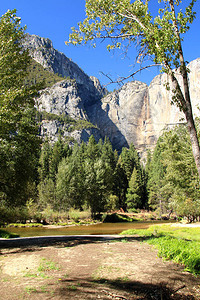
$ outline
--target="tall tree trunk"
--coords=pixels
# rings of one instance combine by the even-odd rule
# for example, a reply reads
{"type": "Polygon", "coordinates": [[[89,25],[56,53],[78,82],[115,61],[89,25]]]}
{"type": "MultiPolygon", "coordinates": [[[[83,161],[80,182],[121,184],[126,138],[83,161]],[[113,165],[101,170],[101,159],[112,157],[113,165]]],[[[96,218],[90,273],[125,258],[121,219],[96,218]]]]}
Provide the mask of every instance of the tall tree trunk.
{"type": "Polygon", "coordinates": [[[193,115],[189,89],[188,74],[187,69],[184,58],[182,47],[179,30],[178,27],[177,22],[174,5],[174,0],[169,0],[169,2],[171,10],[173,17],[173,24],[174,30],[178,45],[178,50],[180,62],[180,73],[182,77],[183,81],[183,91],[182,93],[178,82],[174,77],[174,75],[172,71],[171,74],[170,73],[173,82],[174,80],[178,86],[177,85],[176,90],[179,94],[179,99],[181,107],[185,115],[187,123],[188,131],[189,131],[192,149],[193,154],[196,166],[198,171],[199,177],[200,179],[200,148],[195,125],[193,115]]]}
{"type": "Polygon", "coordinates": [[[200,150],[199,143],[197,135],[197,131],[196,130],[192,113],[191,103],[189,102],[190,103],[186,103],[187,107],[187,109],[185,113],[186,118],[187,122],[187,125],[190,136],[191,143],[192,149],[193,154],[196,166],[198,171],[199,177],[200,179],[200,150]]]}

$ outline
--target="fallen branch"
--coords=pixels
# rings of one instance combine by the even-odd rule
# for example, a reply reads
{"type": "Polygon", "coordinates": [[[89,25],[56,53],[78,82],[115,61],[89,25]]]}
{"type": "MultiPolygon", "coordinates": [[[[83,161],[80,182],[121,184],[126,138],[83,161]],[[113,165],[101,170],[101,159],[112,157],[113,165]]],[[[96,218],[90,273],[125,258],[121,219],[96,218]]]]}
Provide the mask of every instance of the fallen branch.
{"type": "Polygon", "coordinates": [[[105,290],[103,290],[101,291],[115,298],[121,299],[124,300],[129,300],[123,296],[115,294],[112,293],[105,290]]]}

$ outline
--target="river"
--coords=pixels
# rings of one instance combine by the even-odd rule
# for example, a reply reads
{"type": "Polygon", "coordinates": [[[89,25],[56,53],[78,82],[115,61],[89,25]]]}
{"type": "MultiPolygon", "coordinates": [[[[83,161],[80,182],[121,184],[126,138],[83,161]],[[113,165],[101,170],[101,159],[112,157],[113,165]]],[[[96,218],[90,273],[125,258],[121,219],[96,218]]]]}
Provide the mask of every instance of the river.
{"type": "Polygon", "coordinates": [[[105,235],[118,234],[125,230],[132,229],[145,229],[154,224],[169,223],[169,221],[167,222],[155,221],[151,221],[149,222],[144,222],[122,223],[102,223],[91,225],[81,225],[60,227],[52,226],[35,227],[29,228],[30,227],[22,228],[16,228],[12,227],[10,228],[6,228],[6,231],[17,234],[21,237],[45,236],[64,235],[105,235]]]}

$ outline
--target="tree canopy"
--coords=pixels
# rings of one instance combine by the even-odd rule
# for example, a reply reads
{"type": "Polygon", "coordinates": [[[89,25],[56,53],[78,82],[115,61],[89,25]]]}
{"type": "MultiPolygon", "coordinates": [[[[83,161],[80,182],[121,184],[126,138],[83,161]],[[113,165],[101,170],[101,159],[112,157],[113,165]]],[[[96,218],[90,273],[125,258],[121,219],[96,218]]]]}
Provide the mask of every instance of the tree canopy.
{"type": "Polygon", "coordinates": [[[178,216],[186,216],[191,220],[195,219],[199,214],[200,205],[199,207],[200,188],[197,171],[195,165],[188,133],[184,124],[173,129],[165,131],[159,139],[155,148],[152,159],[149,166],[148,177],[149,177],[147,186],[149,194],[149,198],[148,201],[151,208],[160,210],[160,215],[171,209],[176,212],[178,216]],[[191,207],[195,207],[195,210],[191,207]]]}
{"type": "Polygon", "coordinates": [[[78,29],[73,27],[70,35],[69,40],[66,44],[71,43],[75,45],[90,43],[94,46],[97,39],[109,39],[110,43],[107,47],[109,50],[122,47],[124,44],[128,47],[136,44],[138,51],[138,58],[140,61],[147,57],[157,63],[161,64],[166,71],[169,68],[178,68],[181,64],[179,57],[179,51],[180,43],[183,39],[182,34],[186,33],[189,29],[189,24],[193,22],[196,13],[192,11],[196,0],[192,0],[183,13],[182,7],[175,16],[174,6],[179,6],[182,1],[164,0],[159,0],[160,6],[157,16],[153,17],[149,10],[149,1],[144,1],[138,0],[134,1],[126,0],[87,0],[85,5],[86,11],[86,19],[82,22],[78,23],[78,29]]]}
{"type": "Polygon", "coordinates": [[[27,198],[27,193],[31,196],[30,190],[28,191],[28,185],[35,180],[37,167],[37,158],[39,147],[38,128],[36,124],[34,102],[34,98],[37,93],[36,86],[24,87],[24,81],[26,74],[27,67],[30,62],[30,57],[28,51],[23,49],[22,43],[26,29],[21,27],[20,20],[16,15],[16,10],[6,12],[0,19],[0,163],[1,167],[0,178],[0,198],[15,205],[20,203],[24,203],[27,198]]]}

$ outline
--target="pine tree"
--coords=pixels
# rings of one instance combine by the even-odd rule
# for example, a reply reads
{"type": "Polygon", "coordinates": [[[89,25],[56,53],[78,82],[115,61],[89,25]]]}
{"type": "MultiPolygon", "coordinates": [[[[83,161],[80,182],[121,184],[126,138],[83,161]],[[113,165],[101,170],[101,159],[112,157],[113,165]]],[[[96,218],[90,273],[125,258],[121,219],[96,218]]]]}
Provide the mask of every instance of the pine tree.
{"type": "Polygon", "coordinates": [[[56,203],[56,178],[58,170],[58,166],[62,159],[70,156],[72,151],[67,143],[65,145],[63,141],[60,136],[58,140],[53,146],[46,139],[43,144],[39,161],[39,169],[38,167],[40,181],[38,185],[39,197],[38,201],[40,206],[44,208],[48,205],[50,205],[55,208],[58,207],[56,203]]]}
{"type": "Polygon", "coordinates": [[[127,190],[126,199],[127,208],[130,209],[134,209],[141,208],[142,203],[142,199],[141,192],[142,192],[141,185],[142,187],[141,179],[136,168],[134,167],[129,183],[129,186],[127,190]]]}
{"type": "Polygon", "coordinates": [[[94,160],[99,156],[99,151],[98,146],[93,135],[91,135],[88,142],[86,149],[86,156],[91,159],[94,160]]]}
{"type": "Polygon", "coordinates": [[[56,177],[56,175],[58,170],[58,166],[62,159],[72,154],[68,144],[64,144],[64,142],[61,137],[62,136],[59,136],[58,141],[56,141],[54,145],[52,147],[52,152],[50,157],[49,168],[49,176],[55,183],[56,177]]]}
{"type": "Polygon", "coordinates": [[[93,152],[91,151],[91,144],[90,139],[87,146],[86,151],[87,155],[84,166],[85,172],[85,182],[86,200],[91,209],[93,218],[97,212],[104,211],[106,205],[109,201],[109,197],[112,193],[113,187],[113,176],[115,168],[115,162],[114,153],[112,149],[112,146],[108,139],[106,138],[103,144],[101,139],[96,146],[95,148],[94,139],[93,140],[93,152]],[[91,155],[93,153],[96,155],[91,155]]]}
{"type": "Polygon", "coordinates": [[[117,171],[116,178],[116,182],[120,188],[118,192],[119,192],[119,203],[123,209],[126,209],[126,196],[129,182],[134,169],[134,167],[137,171],[138,176],[140,183],[141,194],[142,204],[141,206],[144,207],[146,206],[147,196],[146,189],[145,184],[146,186],[145,174],[144,170],[140,163],[140,159],[138,154],[133,144],[131,144],[129,149],[125,148],[123,148],[118,161],[118,165],[116,169],[117,171]]]}
{"type": "Polygon", "coordinates": [[[65,209],[69,209],[70,207],[79,208],[81,209],[85,201],[85,178],[83,162],[83,154],[80,147],[75,143],[73,150],[72,155],[66,158],[63,158],[58,167],[58,170],[56,178],[56,187],[57,205],[61,210],[61,208],[65,209]]]}
{"type": "Polygon", "coordinates": [[[54,181],[50,178],[46,177],[44,180],[39,183],[38,188],[39,198],[38,202],[40,209],[44,209],[48,207],[49,206],[52,208],[58,209],[57,204],[56,194],[55,185],[54,181]]]}
{"type": "Polygon", "coordinates": [[[52,149],[50,144],[48,140],[46,139],[43,144],[42,147],[39,162],[39,167],[38,169],[40,181],[44,181],[47,178],[49,178],[50,170],[50,163],[52,155],[52,149]]]}
{"type": "Polygon", "coordinates": [[[155,149],[153,155],[149,168],[148,177],[148,185],[147,183],[148,192],[149,196],[148,203],[151,209],[155,210],[155,209],[159,208],[160,212],[160,217],[165,211],[168,207],[168,200],[163,198],[162,189],[166,184],[165,178],[166,170],[166,169],[163,163],[163,157],[162,157],[164,150],[164,148],[162,144],[162,137],[160,137],[158,141],[155,149]]]}

